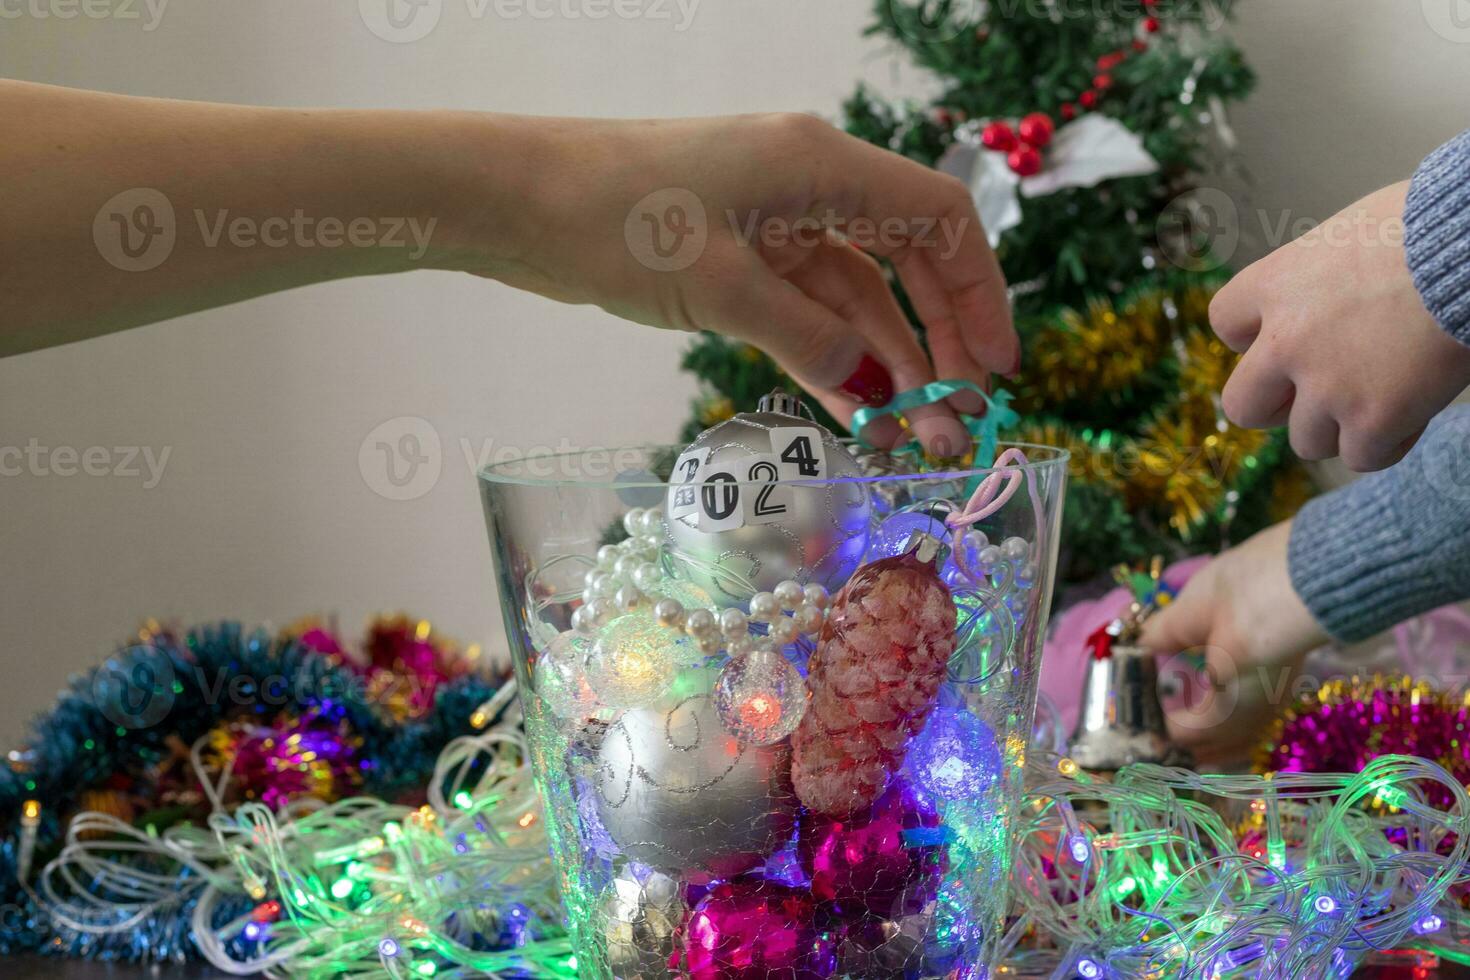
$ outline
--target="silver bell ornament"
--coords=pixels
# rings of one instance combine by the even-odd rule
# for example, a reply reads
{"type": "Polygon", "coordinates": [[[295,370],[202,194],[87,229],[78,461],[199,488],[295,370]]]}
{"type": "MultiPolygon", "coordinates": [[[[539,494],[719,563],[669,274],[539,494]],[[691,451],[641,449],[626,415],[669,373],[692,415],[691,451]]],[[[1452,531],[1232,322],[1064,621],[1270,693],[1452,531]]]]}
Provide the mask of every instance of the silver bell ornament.
{"type": "Polygon", "coordinates": [[[862,483],[832,482],[863,475],[858,463],[832,433],[802,414],[806,410],[796,397],[777,391],[762,398],[757,411],[740,414],[705,431],[678,457],[666,496],[664,513],[668,539],[681,576],[703,587],[722,608],[744,605],[756,592],[769,591],[784,579],[820,584],[835,592],[858,567],[866,550],[872,503],[862,483]]]}
{"type": "Polygon", "coordinates": [[[797,803],[790,782],[790,749],[787,743],[765,746],[741,744],[725,731],[713,695],[714,671],[692,670],[683,673],[672,691],[656,705],[626,710],[604,735],[599,749],[596,788],[601,823],[626,857],[693,882],[729,877],[757,866],[789,840],[796,823],[797,803]]]}
{"type": "Polygon", "coordinates": [[[612,976],[621,980],[662,980],[676,976],[669,964],[675,948],[677,932],[687,909],[678,882],[666,875],[652,870],[627,868],[614,878],[602,895],[599,905],[608,968],[612,976]]]}
{"type": "MultiPolygon", "coordinates": [[[[1069,755],[1080,767],[1092,771],[1115,771],[1133,763],[1177,764],[1185,760],[1181,750],[1170,744],[1160,697],[1157,659],[1149,652],[1123,639],[1121,633],[1112,634],[1104,654],[1095,654],[1089,659],[1078,723],[1071,739],[1069,755]]],[[[1120,629],[1117,621],[1108,630],[1120,629]]]]}
{"type": "Polygon", "coordinates": [[[1079,720],[1070,740],[1069,756],[1082,768],[1094,771],[1115,771],[1129,764],[1142,763],[1191,766],[1190,753],[1170,742],[1159,690],[1159,673],[1156,657],[1137,644],[1143,620],[1158,607],[1166,591],[1160,587],[1162,560],[1156,558],[1151,567],[1151,584],[1123,568],[1114,571],[1118,580],[1143,595],[1133,603],[1127,614],[1094,633],[1087,642],[1089,656],[1079,720]],[[1133,585],[1136,577],[1145,584],[1133,585]]]}

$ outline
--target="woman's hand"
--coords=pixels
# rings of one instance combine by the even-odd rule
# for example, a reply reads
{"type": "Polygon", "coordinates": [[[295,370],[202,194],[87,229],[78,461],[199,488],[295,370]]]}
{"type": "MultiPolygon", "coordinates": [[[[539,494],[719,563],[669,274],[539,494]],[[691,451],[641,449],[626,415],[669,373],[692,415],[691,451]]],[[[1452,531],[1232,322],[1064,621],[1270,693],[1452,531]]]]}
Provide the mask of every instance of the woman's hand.
{"type": "Polygon", "coordinates": [[[1470,350],[1447,334],[1427,311],[1415,287],[1405,260],[1403,214],[1407,182],[1376,191],[1307,234],[1247,268],[1217,293],[1209,318],[1222,341],[1244,355],[1223,392],[1225,413],[1240,425],[1263,428],[1289,424],[1292,448],[1306,460],[1341,456],[1350,468],[1361,471],[1381,469],[1399,460],[1417,439],[1427,422],[1470,385],[1470,350]]]}
{"type": "Polygon", "coordinates": [[[1292,588],[1286,552],[1292,526],[1289,521],[1270,528],[1214,559],[1190,580],[1174,601],[1146,621],[1141,643],[1158,654],[1191,653],[1204,658],[1203,688],[1191,693],[1190,706],[1171,711],[1168,720],[1172,738],[1192,748],[1201,762],[1233,759],[1259,741],[1263,729],[1294,696],[1293,686],[1306,653],[1330,639],[1292,588]]]}
{"type": "MultiPolygon", "coordinates": [[[[663,328],[716,331],[745,340],[770,354],[844,423],[860,405],[883,405],[893,394],[946,376],[986,385],[990,373],[1013,374],[1021,359],[1002,277],[967,190],[959,182],[802,114],[665,121],[520,120],[530,173],[524,210],[507,235],[502,217],[486,212],[478,238],[492,243],[486,264],[463,267],[560,300],[593,304],[632,320],[663,328]],[[890,258],[924,325],[933,361],[925,353],[890,289],[876,257],[890,258]]],[[[977,413],[983,406],[978,394],[966,393],[908,414],[926,448],[940,457],[963,454],[970,442],[954,411],[977,413]]],[[[866,435],[878,444],[893,444],[902,434],[895,419],[874,421],[866,435]]]]}

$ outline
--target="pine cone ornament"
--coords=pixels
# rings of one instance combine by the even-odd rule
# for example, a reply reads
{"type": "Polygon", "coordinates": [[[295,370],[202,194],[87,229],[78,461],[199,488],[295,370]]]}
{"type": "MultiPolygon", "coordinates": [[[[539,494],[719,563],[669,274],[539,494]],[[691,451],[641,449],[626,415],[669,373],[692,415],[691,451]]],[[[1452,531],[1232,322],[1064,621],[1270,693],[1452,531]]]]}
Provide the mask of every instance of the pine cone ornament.
{"type": "Polygon", "coordinates": [[[901,764],[908,741],[922,729],[934,707],[954,646],[956,608],[934,565],[912,551],[862,566],[839,592],[809,664],[810,707],[793,737],[793,780],[798,797],[808,809],[832,817],[843,817],[870,806],[885,790],[890,775],[901,764]]]}

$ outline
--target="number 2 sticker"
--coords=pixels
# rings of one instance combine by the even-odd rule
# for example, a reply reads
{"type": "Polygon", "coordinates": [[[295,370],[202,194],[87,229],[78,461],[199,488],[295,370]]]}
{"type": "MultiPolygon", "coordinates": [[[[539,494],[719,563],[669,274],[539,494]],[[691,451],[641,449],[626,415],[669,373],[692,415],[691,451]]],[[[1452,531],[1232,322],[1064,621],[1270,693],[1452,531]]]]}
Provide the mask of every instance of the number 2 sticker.
{"type": "Polygon", "coordinates": [[[746,487],[746,523],[752,525],[766,525],[789,519],[793,503],[792,487],[777,484],[782,475],[776,454],[761,454],[750,458],[747,464],[746,478],[749,483],[761,485],[746,487]]]}
{"type": "Polygon", "coordinates": [[[772,449],[779,463],[781,480],[807,480],[823,478],[826,474],[825,452],[818,430],[807,427],[776,427],[771,430],[772,449]]]}
{"type": "Polygon", "coordinates": [[[674,467],[669,490],[669,516],[676,518],[697,512],[699,508],[697,479],[706,457],[707,449],[695,449],[687,451],[679,456],[674,467]]]}

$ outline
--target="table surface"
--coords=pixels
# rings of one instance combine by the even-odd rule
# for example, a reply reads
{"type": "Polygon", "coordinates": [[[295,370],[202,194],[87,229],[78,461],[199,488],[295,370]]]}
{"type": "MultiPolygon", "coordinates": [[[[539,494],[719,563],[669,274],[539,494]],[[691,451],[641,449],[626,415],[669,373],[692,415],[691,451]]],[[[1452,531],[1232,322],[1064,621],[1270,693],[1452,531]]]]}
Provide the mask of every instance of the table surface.
{"type": "MultiPolygon", "coordinates": [[[[71,960],[35,957],[0,958],[0,975],[7,980],[215,980],[223,976],[202,966],[139,967],[71,960]]],[[[1470,980],[1470,968],[1446,964],[1431,975],[1434,980],[1470,980]]],[[[1356,975],[1356,980],[1398,979],[1409,975],[1405,970],[1388,971],[1370,968],[1356,975]]]]}

